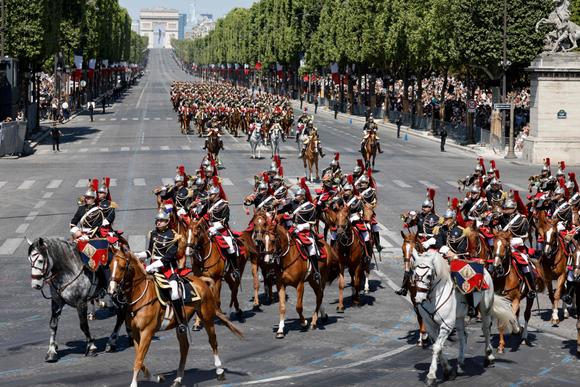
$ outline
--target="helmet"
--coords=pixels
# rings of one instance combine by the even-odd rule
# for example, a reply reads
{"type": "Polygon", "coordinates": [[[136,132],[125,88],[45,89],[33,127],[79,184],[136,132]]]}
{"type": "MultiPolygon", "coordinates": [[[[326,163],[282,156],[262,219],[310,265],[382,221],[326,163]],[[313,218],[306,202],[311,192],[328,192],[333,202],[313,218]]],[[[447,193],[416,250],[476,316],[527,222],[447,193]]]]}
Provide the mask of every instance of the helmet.
{"type": "Polygon", "coordinates": [[[167,212],[162,208],[160,208],[155,217],[155,220],[162,220],[169,221],[170,219],[170,214],[167,212]]]}
{"type": "Polygon", "coordinates": [[[480,173],[483,171],[483,167],[479,164],[477,164],[475,170],[475,172],[480,173]]]}
{"type": "Polygon", "coordinates": [[[98,189],[97,193],[102,193],[106,194],[108,193],[108,189],[106,185],[104,184],[102,184],[98,189]]]}
{"type": "Polygon", "coordinates": [[[464,251],[467,247],[467,240],[464,234],[462,229],[459,227],[455,227],[449,232],[448,236],[447,243],[451,250],[456,253],[462,251],[464,251]]]}
{"type": "Polygon", "coordinates": [[[274,180],[278,180],[282,181],[283,179],[283,178],[280,174],[276,174],[272,179],[274,180]]]}
{"type": "Polygon", "coordinates": [[[422,207],[425,208],[423,207],[433,208],[433,201],[428,198],[422,203],[422,207]]]}
{"type": "Polygon", "coordinates": [[[209,190],[209,195],[220,194],[220,191],[218,187],[214,186],[212,186],[209,190]]]}
{"type": "Polygon", "coordinates": [[[565,176],[565,175],[564,171],[560,168],[557,170],[556,177],[565,176]]]}
{"type": "Polygon", "coordinates": [[[331,160],[330,165],[332,167],[338,166],[338,161],[336,159],[332,159],[334,160],[331,160]]]}
{"type": "Polygon", "coordinates": [[[473,185],[470,190],[471,193],[474,194],[479,194],[481,191],[480,187],[476,185],[473,185]]]}
{"type": "Polygon", "coordinates": [[[439,219],[436,215],[432,214],[429,214],[424,221],[423,226],[423,230],[425,234],[432,235],[436,226],[439,224],[439,219]]]}
{"type": "Polygon", "coordinates": [[[211,161],[210,163],[209,159],[206,158],[206,160],[205,158],[202,164],[204,167],[211,166],[211,161]]]}
{"type": "Polygon", "coordinates": [[[351,191],[353,190],[353,186],[349,183],[348,183],[344,185],[343,188],[344,191],[350,190],[351,191]]]}
{"type": "Polygon", "coordinates": [[[179,174],[177,174],[174,179],[175,182],[184,182],[185,179],[183,175],[179,174]]]}
{"type": "Polygon", "coordinates": [[[504,209],[516,209],[517,207],[517,203],[512,199],[514,198],[507,198],[504,202],[503,206],[501,207],[504,209]]]}
{"type": "Polygon", "coordinates": [[[501,183],[501,181],[496,177],[495,177],[490,181],[490,185],[500,185],[501,183]]]}
{"type": "Polygon", "coordinates": [[[574,182],[569,180],[570,181],[567,181],[565,185],[568,190],[570,190],[574,189],[575,185],[574,182]]]}
{"type": "Polygon", "coordinates": [[[362,173],[362,168],[358,165],[356,165],[353,169],[353,174],[358,175],[358,174],[362,173]]]}
{"type": "Polygon", "coordinates": [[[261,182],[258,186],[258,191],[266,190],[268,189],[268,185],[265,182],[261,182]]]}
{"type": "Polygon", "coordinates": [[[84,195],[85,199],[87,197],[96,198],[96,193],[93,188],[88,188],[84,195]]]}
{"type": "Polygon", "coordinates": [[[195,185],[199,187],[203,186],[205,183],[204,179],[203,179],[200,177],[198,177],[195,182],[195,185]]]}
{"type": "Polygon", "coordinates": [[[456,216],[456,211],[454,209],[450,208],[448,208],[445,213],[444,215],[444,219],[454,219],[456,216]]]}
{"type": "Polygon", "coordinates": [[[295,191],[295,196],[304,196],[306,195],[306,191],[302,188],[300,188],[295,191]]]}
{"type": "Polygon", "coordinates": [[[272,162],[270,166],[270,170],[268,171],[272,172],[276,172],[277,174],[278,170],[278,167],[276,163],[274,162],[272,162]]]}

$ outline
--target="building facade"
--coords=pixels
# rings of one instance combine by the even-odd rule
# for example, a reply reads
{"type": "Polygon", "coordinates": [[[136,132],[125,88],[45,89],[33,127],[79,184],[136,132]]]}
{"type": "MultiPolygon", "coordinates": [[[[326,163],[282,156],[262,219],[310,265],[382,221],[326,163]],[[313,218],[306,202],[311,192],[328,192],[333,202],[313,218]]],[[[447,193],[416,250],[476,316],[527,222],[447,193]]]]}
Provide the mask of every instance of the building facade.
{"type": "Polygon", "coordinates": [[[140,13],[139,34],[142,36],[147,36],[149,39],[149,43],[148,48],[171,48],[171,39],[179,39],[179,26],[180,16],[178,10],[161,7],[154,8],[142,9],[140,13]]]}

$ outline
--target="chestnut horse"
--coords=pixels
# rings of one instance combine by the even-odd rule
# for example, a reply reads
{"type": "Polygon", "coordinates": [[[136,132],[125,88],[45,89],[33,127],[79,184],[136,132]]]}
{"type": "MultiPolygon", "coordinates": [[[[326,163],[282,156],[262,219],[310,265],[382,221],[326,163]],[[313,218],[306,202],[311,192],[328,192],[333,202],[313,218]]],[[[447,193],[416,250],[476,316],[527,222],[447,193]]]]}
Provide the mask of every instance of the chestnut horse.
{"type": "MultiPolygon", "coordinates": [[[[517,264],[511,254],[510,242],[511,238],[511,232],[495,231],[495,235],[493,249],[493,263],[491,272],[493,280],[495,292],[507,298],[511,303],[514,314],[519,318],[521,300],[526,298],[526,306],[524,312],[524,318],[525,322],[521,338],[528,346],[532,345],[528,338],[528,323],[530,318],[534,300],[527,297],[528,291],[528,287],[524,286],[525,280],[518,272],[517,264]]],[[[499,329],[499,340],[498,353],[504,353],[505,344],[504,333],[504,329],[500,325],[499,329]]],[[[536,285],[538,292],[542,292],[544,287],[544,283],[542,278],[536,278],[536,285]]]]}
{"type": "MultiPolygon", "coordinates": [[[[147,379],[162,382],[164,378],[160,375],[154,377],[146,366],[144,360],[155,332],[164,329],[173,329],[177,324],[172,312],[168,312],[170,319],[167,325],[165,316],[167,307],[162,305],[157,296],[155,280],[144,271],[143,264],[127,249],[123,247],[117,251],[110,262],[111,278],[108,293],[113,295],[117,288],[122,289],[127,300],[127,324],[130,325],[135,349],[135,357],[133,371],[132,387],[136,387],[138,374],[141,370],[147,379]]],[[[213,353],[217,380],[225,380],[225,372],[218,354],[218,346],[214,323],[216,316],[234,335],[243,338],[242,332],[236,327],[221,313],[217,309],[214,297],[208,285],[201,279],[191,274],[185,278],[191,283],[200,299],[192,303],[188,303],[184,305],[185,316],[189,322],[195,312],[203,321],[213,353]]],[[[179,366],[172,386],[181,386],[189,348],[188,335],[176,333],[180,349],[180,357],[179,366]]]]}
{"type": "Polygon", "coordinates": [[[253,227],[251,234],[251,238],[254,242],[257,253],[257,258],[252,260],[252,268],[254,295],[253,302],[254,309],[260,308],[259,295],[259,288],[258,267],[262,268],[262,273],[264,284],[264,290],[267,298],[267,302],[270,303],[274,300],[272,287],[275,283],[275,273],[267,268],[264,262],[263,258],[265,254],[265,232],[267,225],[272,221],[265,210],[259,210],[255,212],[253,217],[249,224],[253,227]]]}
{"type": "Polygon", "coordinates": [[[312,175],[313,168],[315,168],[316,174],[316,180],[319,181],[319,175],[318,162],[319,156],[317,148],[317,139],[315,134],[311,135],[303,156],[303,163],[305,172],[305,176],[309,181],[313,182],[312,175]]]}
{"type": "MultiPolygon", "coordinates": [[[[540,262],[548,290],[548,294],[552,305],[552,311],[551,322],[555,327],[560,322],[558,313],[559,309],[560,298],[564,288],[566,276],[567,253],[566,244],[567,243],[557,230],[557,220],[547,219],[544,227],[540,227],[538,222],[538,233],[544,237],[544,248],[540,260],[540,262]],[[553,288],[552,279],[556,278],[556,289],[553,288]]],[[[568,317],[568,310],[564,306],[564,318],[568,317]]]]}
{"type": "Polygon", "coordinates": [[[368,137],[364,141],[363,150],[363,154],[362,154],[365,166],[365,170],[372,166],[373,171],[374,170],[376,154],[377,152],[377,137],[376,133],[371,132],[368,137]]]}
{"type": "Polygon", "coordinates": [[[285,337],[286,286],[295,287],[297,291],[296,308],[302,329],[308,329],[308,323],[303,314],[303,299],[305,283],[308,282],[316,295],[316,305],[310,325],[310,329],[316,329],[318,322],[318,312],[324,322],[328,317],[322,305],[325,284],[331,282],[337,275],[336,268],[338,260],[335,251],[324,240],[318,245],[326,248],[327,256],[325,260],[320,259],[318,264],[321,279],[318,283],[314,278],[312,269],[308,260],[303,258],[297,241],[284,227],[273,220],[265,225],[255,226],[257,231],[261,232],[264,238],[264,261],[267,266],[273,268],[276,275],[276,282],[279,297],[279,323],[276,338],[281,339],[285,337]]]}
{"type": "MultiPolygon", "coordinates": [[[[401,235],[403,239],[401,247],[403,255],[404,270],[407,271],[412,270],[413,252],[420,254],[424,253],[424,249],[418,238],[417,234],[410,232],[406,234],[401,230],[401,235]]],[[[418,305],[415,300],[417,292],[417,288],[414,279],[410,279],[407,287],[413,307],[415,311],[419,328],[419,332],[417,346],[427,346],[429,342],[429,338],[425,324],[422,317],[417,308],[418,305]]]]}

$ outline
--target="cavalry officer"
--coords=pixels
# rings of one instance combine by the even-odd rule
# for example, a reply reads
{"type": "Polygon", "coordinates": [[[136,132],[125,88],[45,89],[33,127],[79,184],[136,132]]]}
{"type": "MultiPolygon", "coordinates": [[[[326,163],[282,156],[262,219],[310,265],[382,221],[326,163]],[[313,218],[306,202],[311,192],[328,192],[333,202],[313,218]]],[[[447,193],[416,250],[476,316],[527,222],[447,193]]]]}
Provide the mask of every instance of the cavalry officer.
{"type": "Polygon", "coordinates": [[[368,120],[365,124],[363,130],[363,137],[361,141],[361,147],[360,152],[364,154],[364,143],[371,133],[374,133],[376,136],[376,141],[377,149],[379,153],[383,153],[380,143],[380,139],[378,135],[378,127],[374,120],[374,119],[371,113],[368,120]]]}
{"type": "Polygon", "coordinates": [[[179,269],[177,252],[179,243],[182,238],[175,231],[169,228],[170,214],[162,208],[160,208],[155,218],[155,224],[156,228],[149,233],[149,244],[147,250],[136,254],[140,259],[150,258],[151,262],[146,268],[147,273],[154,273],[160,271],[169,281],[171,288],[171,301],[174,308],[178,325],[177,328],[180,334],[186,333],[186,321],[182,298],[179,291],[178,278],[179,269]]]}
{"type": "Polygon", "coordinates": [[[374,242],[376,248],[379,253],[382,251],[382,247],[380,244],[380,240],[378,223],[376,219],[376,214],[374,210],[377,204],[377,196],[376,189],[370,186],[370,180],[368,176],[362,174],[357,180],[356,186],[364,205],[368,205],[373,211],[373,213],[370,224],[370,229],[373,235],[374,242]]]}
{"type": "Polygon", "coordinates": [[[358,232],[365,245],[365,258],[366,262],[370,262],[372,254],[373,245],[370,236],[369,230],[363,219],[363,201],[356,195],[354,195],[354,187],[350,184],[348,184],[343,187],[342,199],[349,209],[349,222],[358,232]]]}
{"type": "Polygon", "coordinates": [[[103,221],[103,226],[107,225],[112,229],[116,214],[117,204],[111,200],[108,181],[110,180],[107,178],[105,178],[100,186],[98,190],[98,205],[103,213],[105,219],[103,221]]]}
{"type": "Polygon", "coordinates": [[[84,195],[82,200],[79,204],[78,208],[70,223],[71,230],[70,231],[74,240],[81,238],[88,239],[94,237],[99,229],[103,224],[105,217],[101,209],[96,202],[97,193],[93,187],[89,187],[84,195]]]}
{"type": "Polygon", "coordinates": [[[299,158],[304,158],[304,153],[310,141],[316,141],[316,148],[321,157],[326,157],[322,150],[322,146],[317,130],[313,125],[313,121],[309,120],[304,130],[302,135],[306,137],[302,145],[302,148],[300,153],[299,158]]]}

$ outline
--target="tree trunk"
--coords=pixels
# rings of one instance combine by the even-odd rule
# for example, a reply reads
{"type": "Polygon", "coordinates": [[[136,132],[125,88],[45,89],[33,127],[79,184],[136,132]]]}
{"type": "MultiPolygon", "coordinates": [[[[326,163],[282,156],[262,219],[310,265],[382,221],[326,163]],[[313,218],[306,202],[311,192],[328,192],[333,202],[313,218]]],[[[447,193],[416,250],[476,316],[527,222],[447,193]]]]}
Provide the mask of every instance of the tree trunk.
{"type": "Polygon", "coordinates": [[[440,97],[440,119],[443,123],[445,119],[445,96],[447,91],[448,83],[448,69],[445,69],[444,74],[444,81],[440,97]]]}
{"type": "Polygon", "coordinates": [[[416,107],[416,115],[420,118],[423,114],[423,107],[422,96],[423,92],[422,79],[422,74],[418,74],[417,85],[417,90],[416,107]]]}
{"type": "Polygon", "coordinates": [[[403,102],[402,100],[403,106],[403,112],[407,113],[410,112],[409,98],[409,94],[408,92],[409,84],[408,73],[406,70],[405,73],[403,81],[403,102]]]}

